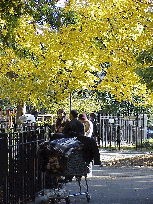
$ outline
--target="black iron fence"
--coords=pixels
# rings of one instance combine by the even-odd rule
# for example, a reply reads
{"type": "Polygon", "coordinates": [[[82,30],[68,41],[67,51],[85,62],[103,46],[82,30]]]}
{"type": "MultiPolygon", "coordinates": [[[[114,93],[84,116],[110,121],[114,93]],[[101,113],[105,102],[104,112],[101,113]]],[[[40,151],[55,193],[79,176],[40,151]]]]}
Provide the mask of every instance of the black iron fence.
{"type": "Polygon", "coordinates": [[[7,170],[7,134],[3,133],[1,134],[0,135],[0,203],[6,203],[6,186],[7,170]]]}
{"type": "Polygon", "coordinates": [[[147,120],[146,115],[132,116],[121,116],[104,114],[100,114],[99,118],[98,129],[98,141],[99,145],[106,148],[109,147],[116,147],[116,146],[120,148],[121,145],[126,146],[135,145],[137,150],[138,147],[142,147],[142,146],[147,139],[147,120]]]}
{"type": "MultiPolygon", "coordinates": [[[[10,130],[9,133],[4,133],[7,131],[1,126],[0,141],[0,204],[24,204],[31,200],[35,200],[35,195],[45,188],[45,174],[41,172],[39,164],[39,160],[37,156],[37,151],[39,144],[46,140],[48,140],[53,132],[53,127],[48,125],[46,126],[26,126],[10,130]]],[[[140,148],[147,137],[146,127],[147,129],[145,117],[134,117],[129,118],[121,116],[119,117],[115,115],[107,115],[101,114],[99,119],[98,128],[98,142],[101,146],[106,148],[116,146],[120,147],[123,143],[130,144],[135,144],[137,148],[140,144],[140,148]]]]}
{"type": "Polygon", "coordinates": [[[9,203],[10,204],[14,204],[21,203],[23,204],[28,202],[28,200],[35,200],[35,195],[39,192],[44,188],[44,175],[41,171],[38,161],[37,155],[37,151],[38,145],[46,139],[46,127],[28,127],[19,131],[12,131],[8,133],[0,133],[0,203],[5,204],[9,203]]]}

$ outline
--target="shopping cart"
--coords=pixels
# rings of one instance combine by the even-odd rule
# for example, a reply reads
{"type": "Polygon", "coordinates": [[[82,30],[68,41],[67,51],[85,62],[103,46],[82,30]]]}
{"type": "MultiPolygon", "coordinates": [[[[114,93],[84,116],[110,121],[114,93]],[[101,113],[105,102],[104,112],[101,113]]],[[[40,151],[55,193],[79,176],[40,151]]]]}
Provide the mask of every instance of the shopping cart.
{"type": "Polygon", "coordinates": [[[57,181],[53,187],[53,188],[48,198],[48,203],[53,204],[63,199],[66,201],[66,204],[70,204],[70,198],[73,197],[81,195],[85,195],[87,199],[88,202],[90,202],[91,196],[89,195],[88,188],[87,175],[89,172],[89,162],[84,158],[83,153],[83,144],[75,138],[61,138],[63,139],[59,139],[48,142],[45,142],[40,145],[39,152],[41,162],[42,170],[46,172],[47,174],[57,178],[57,181]],[[66,186],[66,185],[74,176],[79,186],[79,191],[75,193],[71,194],[67,191],[66,186]],[[83,185],[82,180],[83,176],[85,179],[85,185],[83,185]],[[84,187],[86,191],[82,192],[82,191],[82,187],[84,187]]]}

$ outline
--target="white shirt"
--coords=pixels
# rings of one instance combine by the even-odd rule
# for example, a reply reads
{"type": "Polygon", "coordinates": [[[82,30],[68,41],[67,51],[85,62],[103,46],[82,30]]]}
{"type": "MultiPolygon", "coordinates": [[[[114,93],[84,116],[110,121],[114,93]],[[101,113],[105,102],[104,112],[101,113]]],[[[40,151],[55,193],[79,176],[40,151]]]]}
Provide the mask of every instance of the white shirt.
{"type": "MultiPolygon", "coordinates": [[[[89,120],[86,121],[89,123],[89,128],[87,132],[85,132],[85,136],[92,138],[91,137],[93,133],[93,123],[89,120]]],[[[85,125],[86,125],[86,124],[85,123],[85,125]]]]}

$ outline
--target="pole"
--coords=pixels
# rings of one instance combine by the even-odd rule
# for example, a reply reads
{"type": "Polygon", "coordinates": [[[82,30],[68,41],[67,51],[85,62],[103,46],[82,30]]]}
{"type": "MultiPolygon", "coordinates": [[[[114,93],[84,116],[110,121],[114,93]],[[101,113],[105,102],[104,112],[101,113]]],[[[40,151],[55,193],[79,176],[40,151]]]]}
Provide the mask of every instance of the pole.
{"type": "Polygon", "coordinates": [[[72,100],[71,91],[70,94],[70,112],[71,112],[72,100]]]}
{"type": "MultiPolygon", "coordinates": [[[[100,116],[99,119],[100,117],[99,126],[99,141],[98,142],[100,147],[101,141],[101,137],[102,139],[101,135],[102,137],[102,130],[101,132],[102,128],[102,120],[101,122],[102,118],[101,114],[100,112],[100,116]]],[[[102,140],[102,148],[103,146],[103,138],[102,140]]],[[[103,126],[103,128],[104,128],[104,127],[103,126]]]]}
{"type": "Polygon", "coordinates": [[[137,145],[138,133],[138,112],[136,115],[136,152],[137,150],[137,145]]]}

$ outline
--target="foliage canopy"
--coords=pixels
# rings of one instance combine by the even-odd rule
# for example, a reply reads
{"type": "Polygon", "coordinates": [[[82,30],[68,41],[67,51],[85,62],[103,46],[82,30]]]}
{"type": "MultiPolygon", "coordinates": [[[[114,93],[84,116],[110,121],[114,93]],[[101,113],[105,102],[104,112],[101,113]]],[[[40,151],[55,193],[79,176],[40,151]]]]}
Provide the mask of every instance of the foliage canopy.
{"type": "MultiPolygon", "coordinates": [[[[138,96],[142,101],[136,105],[150,106],[153,102],[152,80],[149,87],[146,81],[141,81],[143,76],[135,71],[138,66],[138,58],[144,50],[148,50],[153,47],[152,36],[152,27],[153,15],[150,11],[150,5],[146,2],[127,0],[89,0],[84,2],[73,0],[69,0],[62,12],[59,8],[60,18],[53,22],[53,17],[40,23],[43,16],[49,16],[53,11],[55,1],[47,1],[47,8],[43,2],[39,9],[35,10],[34,1],[26,1],[26,7],[24,1],[7,1],[12,3],[2,9],[2,2],[1,4],[1,10],[5,14],[0,17],[1,35],[1,51],[0,62],[1,66],[0,73],[0,94],[2,99],[9,98],[16,103],[20,100],[26,102],[31,102],[36,106],[43,104],[50,107],[50,103],[57,103],[65,100],[71,91],[84,89],[110,92],[118,101],[123,101],[128,100],[132,103],[134,96],[138,96]],[[99,84],[98,73],[106,73],[99,84]],[[106,63],[110,66],[100,66],[106,63]]],[[[144,62],[142,66],[146,68],[146,62],[144,62]]],[[[152,66],[150,61],[147,66],[152,66]]]]}

